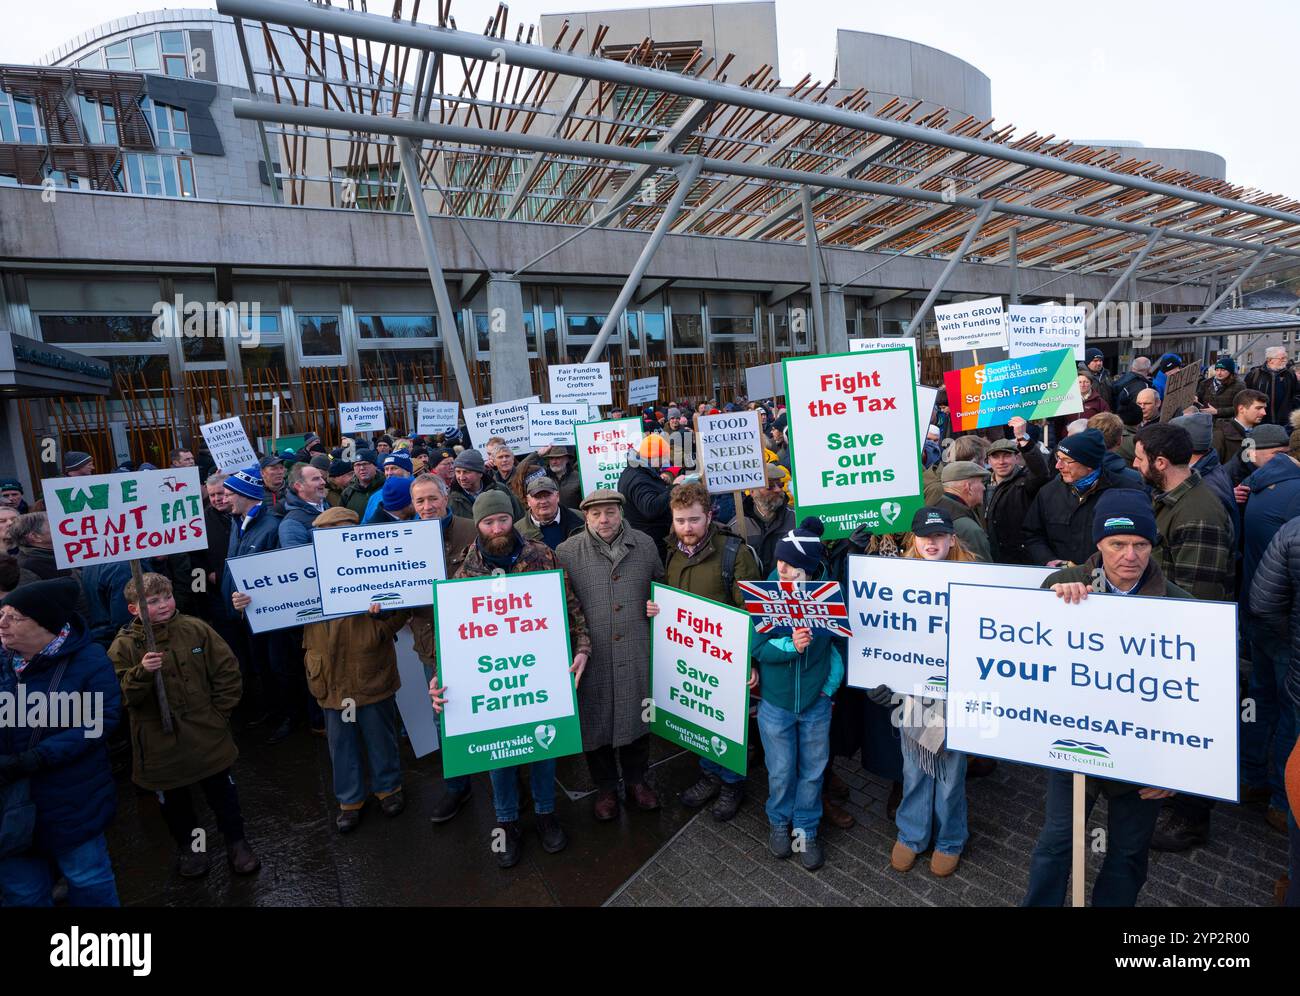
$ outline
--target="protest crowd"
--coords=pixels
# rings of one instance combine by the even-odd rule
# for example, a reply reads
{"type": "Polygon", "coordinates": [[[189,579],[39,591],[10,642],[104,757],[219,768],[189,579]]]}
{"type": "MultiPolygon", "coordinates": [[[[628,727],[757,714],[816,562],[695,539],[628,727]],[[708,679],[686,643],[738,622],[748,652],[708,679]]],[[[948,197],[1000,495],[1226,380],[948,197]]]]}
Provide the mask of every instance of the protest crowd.
{"type": "MultiPolygon", "coordinates": [[[[667,597],[691,596],[706,638],[763,591],[836,582],[847,601],[853,563],[882,558],[941,563],[950,578],[974,563],[1046,568],[1040,585],[1070,606],[1102,594],[1236,603],[1240,700],[1252,708],[1240,727],[1239,797],[1290,843],[1290,868],[1276,868],[1278,902],[1300,907],[1300,723],[1300,381],[1281,355],[1240,376],[1229,356],[1214,362],[1181,412],[1162,418],[1166,382],[1185,365],[1177,354],[1137,357],[1126,371],[1107,371],[1101,351],[1089,350],[1077,371],[1081,412],[957,431],[956,404],[941,387],[919,448],[921,493],[903,521],[838,537],[820,517],[796,513],[801,422],[781,398],[736,397],[606,408],[604,420],[640,420],[623,469],[596,488],[584,488],[575,446],[521,447],[497,436],[476,447],[463,423],[438,433],[307,435],[298,449],[269,449],[249,465],[218,469],[201,439],[168,453],[166,466],[97,467],[88,453],[64,452],[53,476],[62,479],[198,467],[203,548],[143,558],[135,577],[128,559],[60,568],[52,509],[0,470],[0,693],[103,693],[102,736],[0,725],[0,777],[6,817],[25,803],[31,818],[25,841],[0,853],[0,895],[5,905],[116,905],[117,895],[106,835],[116,808],[115,766],[157,801],[157,813],[176,843],[177,874],[198,879],[210,870],[212,848],[195,849],[197,794],[212,811],[233,873],[258,873],[257,842],[245,836],[234,729],[273,745],[314,734],[328,743],[337,831],[347,834],[376,812],[395,819],[405,807],[397,641],[404,628],[423,666],[433,713],[453,709],[460,687],[449,673],[458,647],[433,605],[385,607],[258,632],[248,622],[261,594],[236,584],[232,561],[311,544],[317,531],[437,520],[446,584],[558,571],[564,593],[549,627],[566,639],[581,745],[594,787],[590,815],[597,822],[661,807],[651,759],[651,656],[667,597]],[[698,418],[756,411],[762,450],[761,486],[714,491],[698,439],[698,418]]],[[[969,839],[966,783],[1008,763],[947,747],[943,701],[907,687],[853,685],[849,637],[829,626],[762,625],[754,617],[741,673],[754,706],[739,721],[750,767],[766,767],[767,798],[753,798],[743,764],[700,750],[698,778],[679,799],[726,822],[745,804],[765,807],[772,860],[794,860],[813,873],[828,860],[820,827],[853,825],[832,760],[858,765],[893,784],[887,811],[898,827],[888,861],[897,874],[952,876],[969,839]]],[[[1089,775],[1086,805],[1106,797],[1110,843],[1091,897],[1096,905],[1134,906],[1142,890],[1150,851],[1191,852],[1214,838],[1213,798],[1089,775]]],[[[515,866],[531,840],[552,854],[568,843],[557,812],[554,756],[444,777],[429,832],[460,816],[474,793],[490,792],[497,822],[481,835],[502,868],[515,866]]],[[[1031,855],[1025,905],[1063,905],[1071,870],[1071,774],[1048,772],[1044,827],[1031,855]]]]}

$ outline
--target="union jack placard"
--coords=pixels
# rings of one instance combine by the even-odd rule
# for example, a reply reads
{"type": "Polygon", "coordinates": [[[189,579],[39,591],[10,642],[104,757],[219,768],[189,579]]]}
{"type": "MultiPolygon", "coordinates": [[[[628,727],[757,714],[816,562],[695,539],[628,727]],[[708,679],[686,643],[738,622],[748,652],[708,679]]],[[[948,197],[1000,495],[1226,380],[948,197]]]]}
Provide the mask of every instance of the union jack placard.
{"type": "Polygon", "coordinates": [[[737,586],[744,592],[746,610],[754,617],[756,633],[764,633],[778,627],[826,629],[837,635],[847,637],[851,635],[848,625],[848,615],[843,592],[839,582],[794,582],[772,581],[738,582],[737,586]]]}

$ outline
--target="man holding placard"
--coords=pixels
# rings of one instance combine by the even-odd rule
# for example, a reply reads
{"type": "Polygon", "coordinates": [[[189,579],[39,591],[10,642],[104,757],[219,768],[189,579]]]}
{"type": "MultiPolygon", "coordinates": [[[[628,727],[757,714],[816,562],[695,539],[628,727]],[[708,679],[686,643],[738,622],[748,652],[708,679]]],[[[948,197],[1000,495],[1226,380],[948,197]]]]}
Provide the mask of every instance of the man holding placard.
{"type": "MultiPolygon", "coordinates": [[[[1118,489],[1103,494],[1097,505],[1093,533],[1098,551],[1087,563],[1051,574],[1043,583],[1068,604],[1079,604],[1091,590],[1116,595],[1190,599],[1191,595],[1166,580],[1151,554],[1158,535],[1150,503],[1141,491],[1118,489]]],[[[1163,800],[1175,794],[1171,791],[1094,778],[1089,785],[1087,805],[1088,810],[1102,791],[1108,797],[1108,827],[1106,855],[1093,889],[1093,906],[1134,906],[1146,877],[1149,848],[1163,800]]],[[[1061,906],[1065,898],[1072,840],[1071,773],[1054,769],[1048,775],[1047,809],[1044,826],[1031,859],[1030,882],[1023,906],[1061,906]]]]}
{"type": "MultiPolygon", "coordinates": [[[[478,537],[451,583],[464,579],[551,571],[564,572],[555,554],[542,543],[525,539],[514,526],[514,511],[509,495],[489,489],[476,498],[472,513],[478,537]]],[[[566,618],[534,617],[524,611],[532,606],[534,592],[495,594],[470,603],[469,611],[478,617],[453,627],[463,639],[471,633],[481,640],[518,632],[537,633],[536,643],[542,643],[541,631],[555,634],[566,620],[573,654],[570,670],[576,687],[590,655],[591,644],[582,607],[568,584],[563,585],[566,618]]],[[[560,722],[552,719],[539,725],[517,748],[535,755],[534,747],[557,750],[541,760],[531,760],[530,782],[541,845],[550,854],[567,847],[567,837],[555,814],[555,758],[562,752],[560,722]]],[[[474,764],[489,767],[498,826],[492,837],[492,848],[502,869],[515,866],[522,856],[522,832],[519,821],[518,762],[501,766],[493,751],[476,751],[474,764]]],[[[479,656],[476,661],[448,660],[445,637],[440,636],[439,672],[429,690],[435,711],[444,712],[449,700],[448,690],[456,687],[458,670],[469,689],[484,674],[517,666],[535,668],[541,660],[538,652],[479,656]]],[[[493,710],[505,713],[496,727],[474,727],[480,733],[514,724],[507,718],[512,711],[531,717],[530,707],[548,702],[530,691],[525,684],[532,674],[508,673],[493,679],[488,689],[518,688],[493,710]]],[[[491,705],[471,694],[456,707],[458,724],[475,722],[463,712],[467,706],[472,714],[491,705]]],[[[448,753],[459,734],[444,714],[444,767],[449,764],[448,753]]],[[[435,609],[439,617],[439,634],[453,621],[442,616],[449,606],[440,599],[441,584],[435,590],[435,609]]],[[[468,776],[446,780],[448,792],[461,793],[468,790],[468,776]]],[[[572,708],[560,717],[576,727],[572,708]]]]}

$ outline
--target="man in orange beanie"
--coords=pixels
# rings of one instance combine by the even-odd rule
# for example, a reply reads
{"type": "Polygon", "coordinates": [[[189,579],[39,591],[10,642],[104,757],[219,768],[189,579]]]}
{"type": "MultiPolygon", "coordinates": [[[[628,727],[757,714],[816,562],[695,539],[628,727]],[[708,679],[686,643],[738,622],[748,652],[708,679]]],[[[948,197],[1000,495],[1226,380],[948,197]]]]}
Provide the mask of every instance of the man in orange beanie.
{"type": "Polygon", "coordinates": [[[665,540],[671,525],[670,489],[660,476],[661,468],[671,463],[670,447],[661,435],[649,434],[643,437],[637,447],[628,447],[628,467],[620,475],[618,490],[626,500],[624,516],[628,526],[646,534],[654,540],[661,560],[665,553],[665,540]]]}

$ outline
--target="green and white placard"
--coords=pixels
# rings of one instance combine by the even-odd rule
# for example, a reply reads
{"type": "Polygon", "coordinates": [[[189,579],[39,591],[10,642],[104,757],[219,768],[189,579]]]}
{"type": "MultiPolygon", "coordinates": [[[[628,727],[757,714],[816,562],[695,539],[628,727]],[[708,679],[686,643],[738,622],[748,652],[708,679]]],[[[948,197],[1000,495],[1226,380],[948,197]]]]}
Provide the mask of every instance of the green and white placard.
{"type": "Polygon", "coordinates": [[[923,505],[915,375],[912,350],[899,348],[855,353],[803,357],[783,360],[790,424],[791,466],[797,520],[813,514],[824,521],[826,541],[850,536],[860,525],[875,533],[906,532],[915,511],[923,505]]]}
{"type": "Polygon", "coordinates": [[[652,733],[740,774],[746,774],[749,695],[751,618],[747,612],[655,582],[650,597],[661,609],[653,621],[651,661],[652,733]]]}
{"type": "Polygon", "coordinates": [[[442,581],[434,584],[434,605],[440,679],[448,693],[441,719],[443,767],[447,777],[469,774],[579,753],[583,749],[574,685],[569,669],[572,663],[562,571],[544,571],[442,581]]]}

